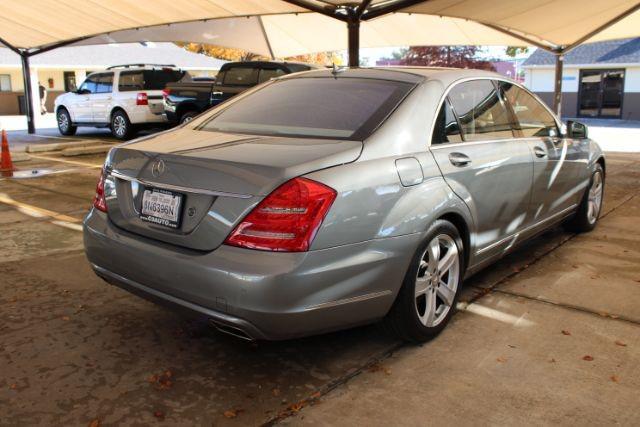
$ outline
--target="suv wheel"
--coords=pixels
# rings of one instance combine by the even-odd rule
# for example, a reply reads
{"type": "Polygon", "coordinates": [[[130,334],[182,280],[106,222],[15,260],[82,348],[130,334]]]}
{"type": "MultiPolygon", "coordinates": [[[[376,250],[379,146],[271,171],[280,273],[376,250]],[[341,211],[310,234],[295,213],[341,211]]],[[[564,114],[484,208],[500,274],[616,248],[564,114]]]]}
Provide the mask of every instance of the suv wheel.
{"type": "Polygon", "coordinates": [[[195,118],[198,114],[197,112],[193,111],[188,111],[181,116],[180,120],[180,124],[183,124],[189,122],[195,118]]]}
{"type": "Polygon", "coordinates": [[[68,136],[74,135],[77,131],[77,127],[72,124],[71,118],[69,112],[64,108],[59,108],[56,115],[59,132],[63,135],[68,136]]]}
{"type": "Polygon", "coordinates": [[[125,112],[120,110],[116,110],[112,115],[111,122],[111,129],[112,135],[118,139],[123,140],[130,139],[133,135],[133,126],[129,120],[125,112]]]}
{"type": "Polygon", "coordinates": [[[401,339],[411,342],[418,343],[427,341],[442,331],[454,313],[458,295],[464,273],[464,254],[462,240],[456,227],[448,221],[438,220],[429,229],[425,239],[418,249],[406,275],[403,284],[394,304],[385,321],[389,329],[401,339]]]}

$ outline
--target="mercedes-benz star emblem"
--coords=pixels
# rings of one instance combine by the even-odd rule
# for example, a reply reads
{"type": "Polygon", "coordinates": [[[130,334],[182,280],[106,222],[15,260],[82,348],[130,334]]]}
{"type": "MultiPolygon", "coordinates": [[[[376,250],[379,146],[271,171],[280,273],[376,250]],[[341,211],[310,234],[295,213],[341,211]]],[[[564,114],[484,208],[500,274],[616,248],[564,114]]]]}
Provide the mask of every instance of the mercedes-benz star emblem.
{"type": "Polygon", "coordinates": [[[151,169],[152,174],[154,177],[158,177],[164,173],[166,168],[165,164],[163,160],[157,160],[152,166],[152,171],[151,169]]]}

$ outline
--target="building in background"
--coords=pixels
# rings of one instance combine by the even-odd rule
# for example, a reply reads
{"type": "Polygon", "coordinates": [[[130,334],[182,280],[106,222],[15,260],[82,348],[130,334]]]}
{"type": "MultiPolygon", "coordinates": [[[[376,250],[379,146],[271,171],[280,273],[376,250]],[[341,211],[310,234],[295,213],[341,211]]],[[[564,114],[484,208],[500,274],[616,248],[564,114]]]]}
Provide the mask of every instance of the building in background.
{"type": "MultiPolygon", "coordinates": [[[[55,98],[60,94],[74,89],[81,84],[87,74],[113,65],[146,63],[153,64],[174,64],[196,76],[215,76],[224,62],[211,57],[186,51],[172,43],[129,43],[122,44],[68,47],[60,48],[31,57],[31,67],[32,75],[36,74],[39,82],[47,89],[46,103],[48,111],[52,111],[55,98]]],[[[0,115],[15,115],[24,114],[24,92],[21,62],[19,56],[7,48],[0,48],[0,115]]]]}
{"type": "MultiPolygon", "coordinates": [[[[565,55],[562,88],[562,115],[566,117],[583,117],[640,120],[640,38],[594,43],[581,45],[565,55]]],[[[553,55],[538,48],[523,64],[525,72],[525,85],[542,98],[548,105],[552,105],[555,73],[555,59],[553,55]]]]}

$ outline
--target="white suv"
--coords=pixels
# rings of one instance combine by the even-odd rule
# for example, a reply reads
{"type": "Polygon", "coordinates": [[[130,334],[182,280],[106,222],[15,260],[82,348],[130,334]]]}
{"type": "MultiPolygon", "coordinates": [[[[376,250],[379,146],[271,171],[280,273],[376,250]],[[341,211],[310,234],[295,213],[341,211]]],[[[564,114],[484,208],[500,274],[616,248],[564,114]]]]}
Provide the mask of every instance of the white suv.
{"type": "Polygon", "coordinates": [[[162,91],[167,83],[179,81],[187,73],[170,65],[146,64],[134,64],[109,67],[104,71],[91,73],[77,90],[58,96],[55,101],[55,109],[59,131],[64,135],[74,135],[78,126],[109,127],[116,138],[123,140],[131,138],[140,127],[162,125],[167,122],[164,113],[162,91]]]}

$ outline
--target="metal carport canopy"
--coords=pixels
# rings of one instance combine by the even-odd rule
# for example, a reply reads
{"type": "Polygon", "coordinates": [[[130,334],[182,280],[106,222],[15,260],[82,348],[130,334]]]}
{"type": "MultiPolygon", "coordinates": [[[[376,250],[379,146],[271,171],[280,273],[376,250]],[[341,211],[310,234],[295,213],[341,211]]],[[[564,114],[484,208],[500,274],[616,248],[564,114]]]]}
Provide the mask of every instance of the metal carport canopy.
{"type": "MultiPolygon", "coordinates": [[[[29,56],[64,45],[153,40],[201,41],[279,57],[322,50],[349,49],[350,65],[358,66],[358,47],[410,45],[518,45],[537,46],[557,53],[556,104],[559,105],[562,62],[562,54],[583,42],[639,36],[640,30],[640,2],[636,0],[368,0],[353,1],[332,0],[5,0],[0,3],[0,41],[22,56],[25,79],[26,97],[30,100],[29,56]],[[184,40],[189,33],[195,40],[184,40]]],[[[28,101],[29,131],[33,132],[33,107],[28,101]]]]}

